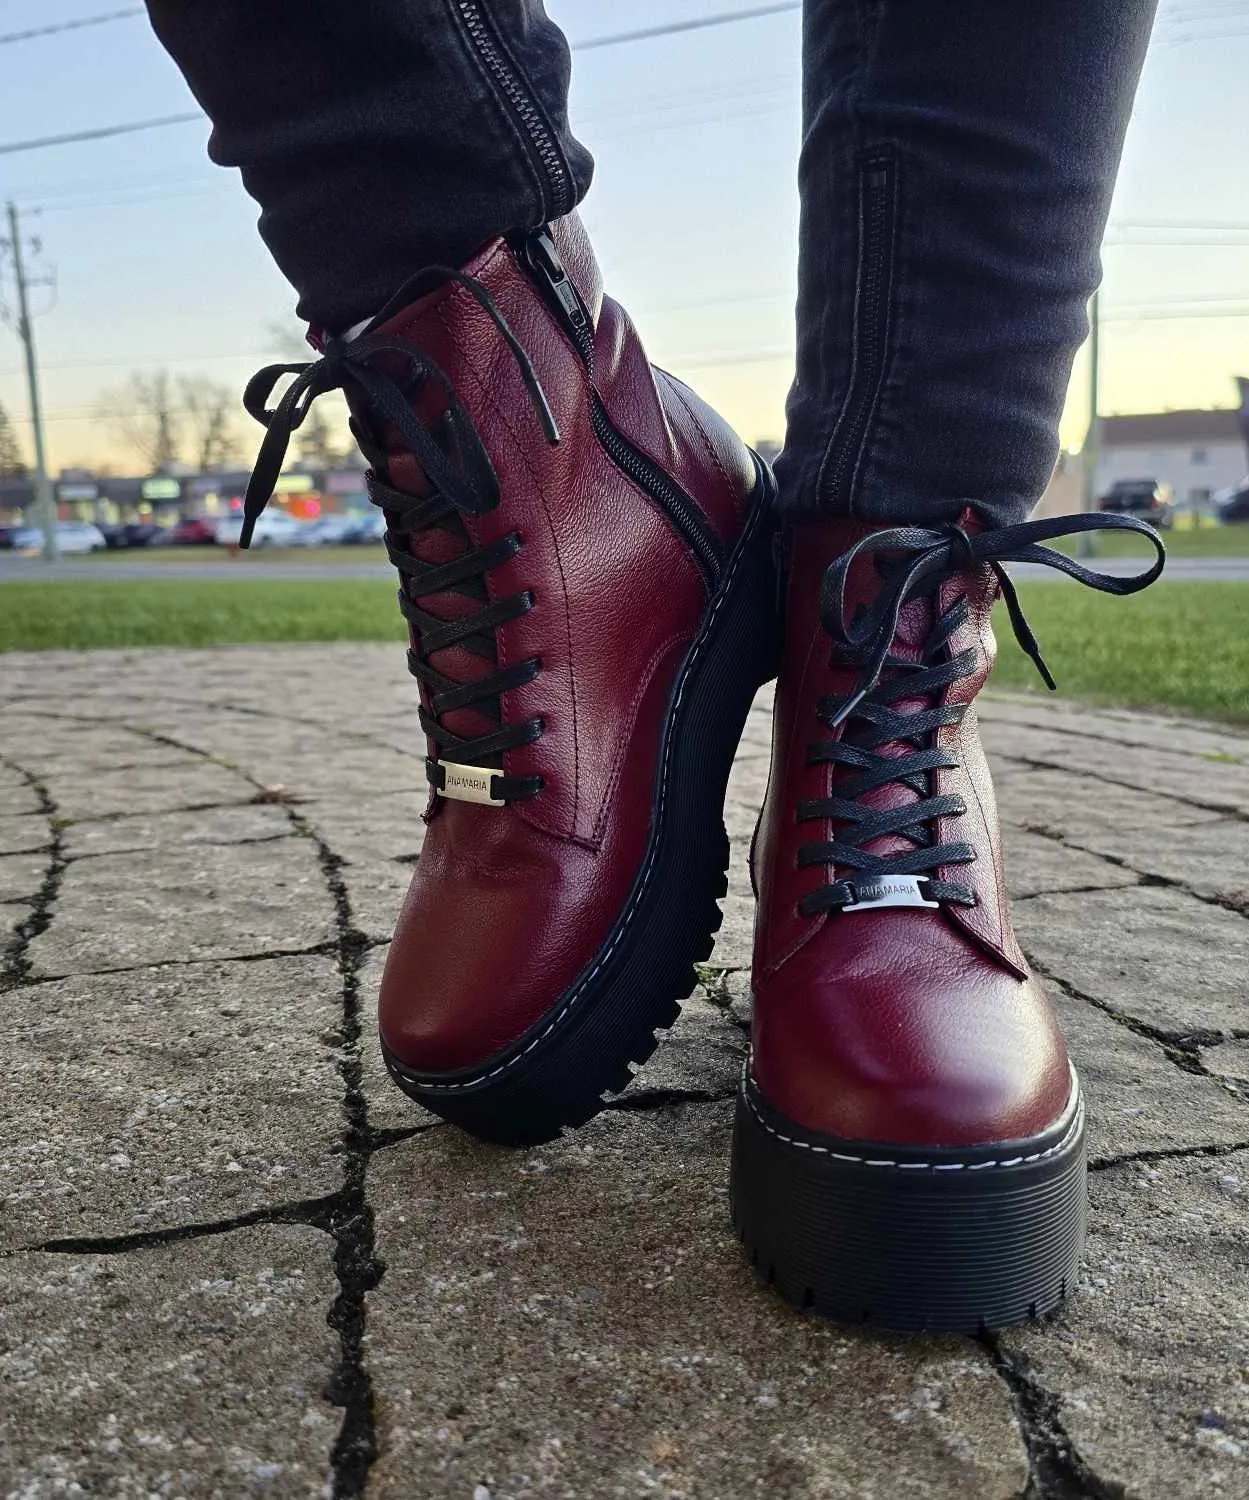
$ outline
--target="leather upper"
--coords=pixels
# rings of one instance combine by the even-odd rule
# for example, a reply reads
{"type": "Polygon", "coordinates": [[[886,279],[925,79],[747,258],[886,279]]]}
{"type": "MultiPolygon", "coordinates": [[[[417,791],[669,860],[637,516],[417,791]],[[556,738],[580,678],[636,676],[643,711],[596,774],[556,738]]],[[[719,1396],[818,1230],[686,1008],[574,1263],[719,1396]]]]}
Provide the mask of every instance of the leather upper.
{"type": "MultiPolygon", "coordinates": [[[[539,717],[544,730],[534,742],[504,754],[505,775],[543,779],[538,795],[500,807],[432,799],[425,842],[390,951],[381,993],[380,1020],[386,1047],[410,1068],[432,1071],[472,1068],[515,1040],[549,1010],[597,952],[623,905],[646,846],[662,728],[676,675],[708,607],[708,586],[688,545],[655,502],[611,461],[591,427],[591,376],[577,348],[506,241],[497,241],[463,269],[485,287],[532,362],[561,434],[558,446],[547,441],[518,367],[497,325],[466,288],[451,282],[392,317],[382,330],[409,340],[440,365],[471,418],[499,481],[500,504],[465,524],[473,548],[519,532],[521,550],[486,576],[490,600],[531,593],[533,608],[497,630],[498,670],[536,658],[542,666],[534,681],[501,696],[504,725],[539,717]]],[[[757,477],[750,453],[697,397],[652,370],[627,316],[602,293],[600,275],[584,233],[573,217],[553,231],[568,273],[595,320],[592,381],[615,427],[681,483],[729,550],[740,534],[757,477]]],[[[461,680],[496,669],[459,646],[431,655],[433,666],[461,680]]],[[[424,486],[417,464],[392,442],[388,476],[394,485],[420,495],[424,486]]],[[[453,537],[418,534],[413,549],[429,562],[449,560],[453,537]]],[[[445,714],[446,726],[465,737],[489,728],[474,707],[445,714]]],[[[449,594],[420,604],[440,620],[467,609],[463,596],[449,594]]]]}
{"type": "MultiPolygon", "coordinates": [[[[788,533],[785,641],[776,701],[772,774],[752,853],[752,871],[759,899],[754,962],[753,1070],[769,1103],[802,1127],[848,1139],[939,1146],[971,1145],[1038,1135],[1062,1114],[1070,1092],[1068,1056],[1048,1002],[1030,972],[1011,928],[992,787],[972,706],[959,724],[937,730],[937,742],[958,761],[957,769],[932,772],[933,793],[959,796],[967,812],[937,819],[937,842],[970,843],[977,858],[941,869],[937,877],[972,887],[975,905],[840,911],[805,917],[798,908],[802,897],[849,873],[826,865],[798,868],[799,848],[834,838],[831,822],[797,819],[799,800],[828,798],[847,774],[844,766],[808,762],[808,746],[847,731],[830,731],[817,715],[820,697],[846,698],[857,684],[857,668],[832,664],[833,645],[819,620],[819,589],[825,567],[870,529],[853,521],[805,525],[788,533]]],[[[938,592],[937,609],[944,612],[965,596],[970,612],[949,643],[951,653],[974,649],[975,670],[943,690],[942,703],[971,703],[989,674],[996,650],[989,616],[998,585],[987,568],[947,579],[938,592]]],[[[891,652],[916,661],[936,616],[931,599],[906,605],[891,652]]],[[[869,557],[850,571],[851,604],[868,606],[879,578],[869,557]]],[[[860,798],[868,807],[886,808],[920,800],[912,788],[891,783],[860,798]]],[[[865,846],[881,855],[911,846],[899,835],[888,835],[865,846]]],[[[934,704],[916,698],[894,705],[901,714],[934,704]]],[[[910,747],[898,744],[881,752],[902,754],[910,747]]]]}

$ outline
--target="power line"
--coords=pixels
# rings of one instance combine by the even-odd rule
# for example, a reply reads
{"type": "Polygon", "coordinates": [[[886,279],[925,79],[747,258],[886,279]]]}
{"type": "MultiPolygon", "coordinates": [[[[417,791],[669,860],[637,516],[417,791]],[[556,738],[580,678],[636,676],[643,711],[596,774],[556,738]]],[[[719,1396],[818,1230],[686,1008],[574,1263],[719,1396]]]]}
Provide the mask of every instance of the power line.
{"type": "MultiPolygon", "coordinates": [[[[780,0],[776,3],[594,38],[570,44],[574,51],[594,50],[676,33],[717,27],[801,9],[801,0],[780,0]]],[[[205,117],[197,112],[130,122],[83,131],[0,144],[0,156],[101,139],[201,120],[205,117]]],[[[116,16],[142,13],[138,11],[115,12],[116,16]]],[[[60,28],[45,28],[34,35],[60,28]]]]}
{"type": "Polygon", "coordinates": [[[205,117],[199,112],[193,112],[161,117],[58,135],[0,144],[0,156],[51,147],[101,139],[179,124],[204,121],[205,117]]]}
{"type": "Polygon", "coordinates": [[[47,25],[7,34],[0,35],[0,46],[23,42],[35,39],[140,16],[146,12],[142,5],[114,11],[47,25]]]}

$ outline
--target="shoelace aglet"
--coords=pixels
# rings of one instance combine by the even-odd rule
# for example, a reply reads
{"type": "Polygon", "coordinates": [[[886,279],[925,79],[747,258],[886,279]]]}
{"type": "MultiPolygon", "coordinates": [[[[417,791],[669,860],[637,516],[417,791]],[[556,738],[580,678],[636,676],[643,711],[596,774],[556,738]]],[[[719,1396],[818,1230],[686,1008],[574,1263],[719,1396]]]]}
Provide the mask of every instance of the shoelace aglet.
{"type": "Polygon", "coordinates": [[[238,545],[240,549],[245,550],[249,549],[255,528],[256,518],[245,515],[242,524],[238,545]]]}
{"type": "Polygon", "coordinates": [[[830,729],[836,729],[847,720],[863,700],[867,697],[870,687],[861,688],[844,701],[828,721],[830,729]]]}
{"type": "Polygon", "coordinates": [[[539,413],[539,417],[550,446],[558,446],[562,440],[561,433],[541,383],[535,379],[531,389],[539,413]]]}
{"type": "Polygon", "coordinates": [[[1057,683],[1043,657],[1038,646],[1034,643],[1034,649],[1028,653],[1048,689],[1052,691],[1057,691],[1057,683]]]}

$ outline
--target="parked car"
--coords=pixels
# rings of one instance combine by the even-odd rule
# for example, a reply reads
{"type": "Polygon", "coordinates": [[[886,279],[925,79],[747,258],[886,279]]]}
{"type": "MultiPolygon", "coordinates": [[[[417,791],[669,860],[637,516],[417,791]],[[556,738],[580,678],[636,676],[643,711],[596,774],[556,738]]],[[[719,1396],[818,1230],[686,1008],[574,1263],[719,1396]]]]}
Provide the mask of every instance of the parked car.
{"type": "Polygon", "coordinates": [[[1238,484],[1216,493],[1213,499],[1215,514],[1222,523],[1242,523],[1249,522],[1249,475],[1238,484]]]}
{"type": "MultiPolygon", "coordinates": [[[[56,526],[56,541],[58,553],[65,556],[92,553],[105,550],[106,545],[105,537],[98,527],[91,523],[63,522],[56,526]]],[[[44,544],[44,536],[41,527],[23,527],[15,533],[13,545],[15,550],[31,553],[41,552],[44,544]]]]}
{"type": "MultiPolygon", "coordinates": [[[[257,519],[251,543],[252,547],[301,545],[295,539],[309,523],[297,519],[277,510],[267,510],[257,519]]],[[[240,514],[216,522],[215,539],[219,545],[237,546],[241,535],[243,519],[240,514]]]]}
{"type": "Polygon", "coordinates": [[[356,522],[341,538],[342,543],[351,545],[380,543],[384,538],[386,530],[386,521],[384,515],[378,510],[373,510],[363,516],[356,517],[356,522]]]}
{"type": "Polygon", "coordinates": [[[167,539],[170,545],[208,545],[216,543],[217,522],[205,517],[184,517],[177,522],[169,532],[167,539]]]}
{"type": "Polygon", "coordinates": [[[99,526],[109,549],[127,549],[149,546],[157,536],[165,532],[165,528],[154,522],[129,522],[99,526]]]}
{"type": "Polygon", "coordinates": [[[303,526],[300,531],[292,536],[289,545],[297,546],[314,547],[343,544],[349,534],[357,528],[363,518],[355,513],[344,513],[324,516],[303,526]]]}
{"type": "Polygon", "coordinates": [[[1173,496],[1170,487],[1154,479],[1117,480],[1099,501],[1099,508],[1103,511],[1134,515],[1162,529],[1167,529],[1172,525],[1174,514],[1173,496]]]}
{"type": "Polygon", "coordinates": [[[22,528],[14,526],[0,526],[0,551],[11,550],[15,548],[17,535],[22,528]]]}

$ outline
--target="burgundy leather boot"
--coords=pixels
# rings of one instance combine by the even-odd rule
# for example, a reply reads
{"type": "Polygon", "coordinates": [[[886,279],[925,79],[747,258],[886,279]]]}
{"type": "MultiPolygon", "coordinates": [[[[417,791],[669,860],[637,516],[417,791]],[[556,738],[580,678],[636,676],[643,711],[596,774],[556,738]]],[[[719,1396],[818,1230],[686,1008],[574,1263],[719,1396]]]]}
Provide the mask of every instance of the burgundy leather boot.
{"type": "Polygon", "coordinates": [[[626,313],[606,296],[582,226],[571,217],[542,232],[492,244],[462,270],[433,269],[410,283],[372,323],[346,340],[318,340],[324,359],[304,368],[273,412],[265,408],[279,372],[258,375],[247,402],[268,428],[248,513],[264,508],[288,435],[319,391],[344,388],[371,468],[370,495],[387,516],[389,556],[401,574],[400,606],[410,625],[409,668],[419,682],[430,794],[424,845],[390,951],[380,997],[381,1044],[392,1077],[413,1099],[486,1139],[536,1143],[590,1117],[655,1047],[655,1029],[670,1026],[718,927],[729,849],[720,818],[727,776],[753,693],[776,669],[771,473],[686,386],[650,365],[626,313]]]}
{"type": "Polygon", "coordinates": [[[1106,516],[1067,518],[980,533],[970,512],[958,527],[875,529],[848,520],[807,525],[786,535],[787,602],[770,783],[751,858],[757,895],[752,1052],[737,1104],[731,1186],[735,1225],[757,1271],[789,1300],[846,1321],[899,1329],[966,1330],[1002,1325],[1053,1309],[1072,1282],[1083,1243],[1086,1208],[1084,1107],[1061,1033],[1012,931],[992,788],[973,706],[995,659],[990,607],[1004,590],[1019,641],[1045,671],[1001,563],[1007,559],[1046,563],[1110,593],[1134,592],[1159,576],[1164,554],[1156,534],[1141,522],[1106,516]],[[1110,526],[1142,532],[1156,544],[1158,561],[1136,579],[1108,578],[1036,544],[1055,535],[1110,526]]]}

